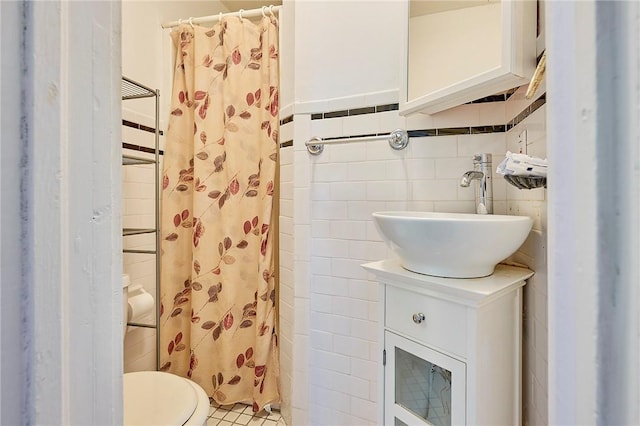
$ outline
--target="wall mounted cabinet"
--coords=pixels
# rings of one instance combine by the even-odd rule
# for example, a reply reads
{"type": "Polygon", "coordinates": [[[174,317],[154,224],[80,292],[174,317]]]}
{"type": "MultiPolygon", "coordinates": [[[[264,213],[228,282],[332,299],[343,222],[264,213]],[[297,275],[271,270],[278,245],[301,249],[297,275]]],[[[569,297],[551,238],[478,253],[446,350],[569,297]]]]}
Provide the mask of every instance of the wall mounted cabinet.
{"type": "Polygon", "coordinates": [[[405,42],[400,94],[400,114],[405,115],[417,112],[431,114],[528,83],[536,67],[536,0],[457,0],[449,1],[425,0],[411,0],[404,3],[408,26],[405,42]]]}
{"type": "Polygon", "coordinates": [[[396,261],[386,260],[365,264],[364,268],[375,274],[379,281],[382,317],[380,334],[383,344],[383,363],[379,377],[381,381],[379,397],[383,403],[379,423],[387,426],[420,425],[521,425],[521,362],[522,288],[533,273],[527,269],[501,265],[497,266],[494,274],[488,277],[471,279],[448,279],[417,274],[403,269],[396,261]]]}

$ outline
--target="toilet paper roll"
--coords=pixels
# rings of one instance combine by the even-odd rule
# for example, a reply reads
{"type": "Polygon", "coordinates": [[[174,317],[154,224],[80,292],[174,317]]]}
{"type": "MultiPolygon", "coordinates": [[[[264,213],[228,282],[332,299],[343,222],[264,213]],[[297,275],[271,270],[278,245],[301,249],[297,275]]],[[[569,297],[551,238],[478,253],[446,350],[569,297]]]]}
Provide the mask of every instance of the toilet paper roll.
{"type": "Polygon", "coordinates": [[[152,295],[141,288],[136,295],[128,298],[128,322],[140,322],[144,318],[150,318],[150,314],[152,313],[154,306],[154,300],[152,295]]]}

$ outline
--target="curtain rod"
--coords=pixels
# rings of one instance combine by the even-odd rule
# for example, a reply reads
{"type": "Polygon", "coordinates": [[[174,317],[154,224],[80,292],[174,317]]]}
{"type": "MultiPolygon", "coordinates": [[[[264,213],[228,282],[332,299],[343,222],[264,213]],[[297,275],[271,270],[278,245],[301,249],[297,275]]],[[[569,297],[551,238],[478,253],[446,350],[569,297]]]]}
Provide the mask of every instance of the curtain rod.
{"type": "Polygon", "coordinates": [[[184,24],[188,23],[197,24],[210,23],[218,21],[221,17],[240,16],[241,13],[243,18],[249,18],[261,16],[264,12],[268,17],[269,11],[278,12],[282,6],[268,6],[270,7],[259,8],[247,10],[243,10],[236,12],[200,17],[195,18],[191,18],[168,22],[161,24],[161,27],[165,29],[178,26],[182,23],[184,24]]]}

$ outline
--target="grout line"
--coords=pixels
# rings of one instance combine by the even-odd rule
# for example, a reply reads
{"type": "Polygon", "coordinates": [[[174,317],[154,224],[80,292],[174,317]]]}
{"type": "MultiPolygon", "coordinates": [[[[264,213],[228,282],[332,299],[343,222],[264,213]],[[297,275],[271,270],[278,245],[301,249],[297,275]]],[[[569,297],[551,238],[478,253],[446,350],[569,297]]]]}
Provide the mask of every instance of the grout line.
{"type": "Polygon", "coordinates": [[[234,425],[241,426],[269,426],[284,425],[284,421],[280,412],[275,410],[270,414],[263,410],[259,413],[254,414],[251,406],[245,404],[237,403],[237,404],[221,406],[214,405],[210,406],[213,410],[207,419],[216,420],[217,426],[223,422],[227,422],[234,425]],[[242,417],[244,421],[239,421],[242,417]]]}

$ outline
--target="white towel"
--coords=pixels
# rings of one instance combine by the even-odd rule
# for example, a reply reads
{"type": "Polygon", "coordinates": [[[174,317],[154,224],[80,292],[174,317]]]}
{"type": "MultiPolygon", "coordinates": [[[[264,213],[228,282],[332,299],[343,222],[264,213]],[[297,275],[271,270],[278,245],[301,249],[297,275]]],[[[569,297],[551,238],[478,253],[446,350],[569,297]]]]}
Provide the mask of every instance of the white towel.
{"type": "Polygon", "coordinates": [[[497,166],[496,174],[507,175],[533,177],[546,177],[547,175],[548,164],[547,160],[529,156],[525,154],[518,154],[507,151],[505,159],[497,166]]]}

